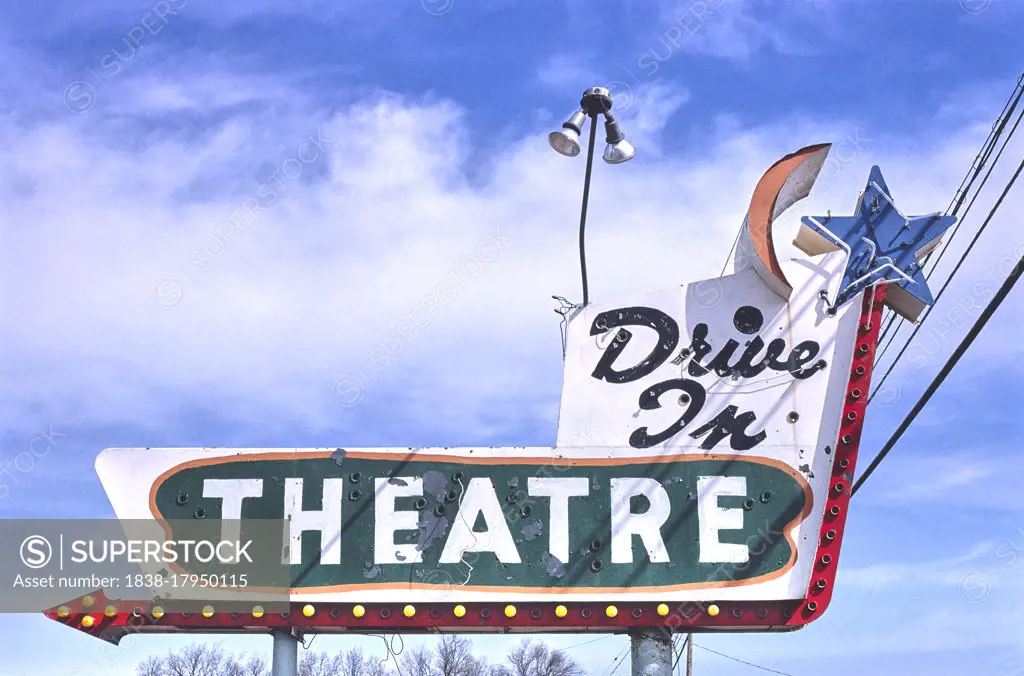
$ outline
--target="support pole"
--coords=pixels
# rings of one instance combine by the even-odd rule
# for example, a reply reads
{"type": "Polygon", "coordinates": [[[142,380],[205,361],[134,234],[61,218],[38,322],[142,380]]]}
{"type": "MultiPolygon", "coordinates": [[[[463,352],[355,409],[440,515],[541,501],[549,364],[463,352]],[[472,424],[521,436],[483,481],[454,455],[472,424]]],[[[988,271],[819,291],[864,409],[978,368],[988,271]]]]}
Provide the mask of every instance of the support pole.
{"type": "Polygon", "coordinates": [[[271,676],[297,676],[297,668],[298,638],[290,631],[272,631],[273,642],[272,665],[271,676]]]}
{"type": "Polygon", "coordinates": [[[686,676],[692,676],[693,658],[693,634],[689,632],[687,640],[687,657],[686,676]]]}
{"type": "Polygon", "coordinates": [[[631,651],[631,672],[633,676],[671,676],[672,668],[672,650],[671,633],[665,629],[640,629],[630,633],[631,651]]]}

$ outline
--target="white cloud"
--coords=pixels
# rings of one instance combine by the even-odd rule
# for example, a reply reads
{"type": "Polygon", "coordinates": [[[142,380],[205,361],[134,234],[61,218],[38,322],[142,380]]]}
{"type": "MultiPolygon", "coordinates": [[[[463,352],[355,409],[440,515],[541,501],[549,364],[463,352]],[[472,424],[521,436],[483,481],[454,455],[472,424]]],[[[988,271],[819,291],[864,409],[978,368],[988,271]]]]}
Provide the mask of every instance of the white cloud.
{"type": "Polygon", "coordinates": [[[853,589],[871,592],[896,589],[904,590],[910,586],[935,586],[955,589],[961,582],[965,575],[977,569],[980,564],[981,557],[993,549],[991,543],[979,543],[963,554],[935,561],[898,562],[882,562],[856,568],[844,568],[841,575],[841,582],[846,591],[853,589]]]}
{"type": "Polygon", "coordinates": [[[597,80],[597,74],[586,65],[589,60],[587,56],[580,54],[559,53],[551,56],[539,67],[536,77],[538,82],[546,86],[559,90],[567,89],[581,92],[594,85],[597,80]]]}
{"type": "Polygon", "coordinates": [[[64,0],[54,0],[43,5],[19,8],[24,27],[34,33],[58,34],[70,27],[95,26],[111,27],[121,25],[126,32],[133,26],[157,26],[161,23],[180,20],[197,21],[223,27],[249,20],[255,16],[278,17],[291,17],[303,15],[322,23],[346,21],[356,30],[374,30],[388,24],[398,13],[412,11],[429,18],[424,8],[431,5],[430,0],[425,0],[422,7],[418,2],[408,9],[397,6],[384,6],[364,0],[344,0],[340,2],[330,2],[326,0],[296,0],[292,2],[279,2],[275,0],[225,0],[215,3],[202,2],[198,0],[99,0],[85,4],[64,0]],[[30,21],[36,12],[45,14],[47,21],[35,22],[30,21]]]}
{"type": "Polygon", "coordinates": [[[798,3],[774,2],[751,3],[740,0],[666,0],[661,3],[657,35],[640,57],[648,64],[666,61],[678,52],[742,61],[764,49],[788,55],[806,55],[815,53],[818,45],[806,38],[811,30],[818,40],[841,40],[837,18],[839,2],[815,0],[798,3]]]}
{"type": "MultiPolygon", "coordinates": [[[[896,458],[886,469],[900,476],[913,476],[912,480],[901,481],[897,487],[887,481],[886,487],[872,495],[872,500],[887,504],[920,504],[927,501],[948,504],[951,493],[962,496],[962,504],[994,503],[987,506],[998,507],[998,500],[1005,500],[1007,496],[1002,494],[994,499],[985,497],[999,484],[998,476],[1015,464],[1012,455],[990,448],[978,448],[967,451],[932,447],[922,452],[908,452],[907,456],[896,458]],[[926,462],[922,456],[927,456],[926,462]]],[[[1018,499],[1006,504],[1006,509],[1015,509],[1024,503],[1018,499]]],[[[940,427],[949,421],[934,420],[931,424],[940,427]]],[[[941,429],[936,434],[943,435],[941,429]]]]}
{"type": "MultiPolygon", "coordinates": [[[[485,161],[493,166],[486,179],[472,185],[465,176],[473,141],[457,102],[375,93],[332,113],[292,94],[286,82],[242,80],[215,64],[157,83],[125,73],[123,112],[115,123],[98,108],[94,117],[7,121],[1,133],[7,152],[0,166],[8,223],[4,237],[5,359],[7,397],[17,404],[6,423],[34,428],[55,410],[89,423],[160,424],[180,406],[200,402],[229,418],[274,417],[305,421],[314,428],[352,425],[360,411],[335,405],[331,386],[339,376],[370,370],[382,391],[397,385],[411,397],[395,412],[429,425],[451,422],[471,441],[538,418],[553,423],[560,380],[559,345],[552,293],[578,298],[577,225],[582,164],[550,153],[542,129],[508,143],[485,161]],[[276,104],[222,111],[220,120],[200,131],[142,117],[135,128],[129,111],[209,110],[256,96],[276,104]],[[454,270],[461,281],[454,301],[438,310],[427,327],[409,330],[409,318],[454,270]],[[277,192],[276,202],[245,227],[224,224],[255,198],[261,182],[277,192]],[[509,240],[493,260],[478,267],[467,259],[497,231],[509,240]],[[370,352],[383,344],[400,353],[384,371],[377,371],[370,352]],[[163,310],[168,289],[185,293],[179,306],[163,310]],[[302,145],[319,134],[334,141],[319,151],[302,145]]],[[[776,158],[807,143],[831,139],[842,152],[807,203],[805,213],[847,206],[857,194],[871,161],[882,163],[899,200],[924,211],[943,207],[979,142],[974,133],[934,141],[923,129],[912,154],[893,154],[891,140],[855,121],[791,119],[749,129],[727,126],[711,131],[709,149],[696,153],[665,145],[660,133],[687,96],[683,92],[652,86],[622,113],[624,128],[640,149],[637,161],[618,167],[596,166],[588,227],[588,259],[594,299],[718,275],[757,178],[776,158]]]]}

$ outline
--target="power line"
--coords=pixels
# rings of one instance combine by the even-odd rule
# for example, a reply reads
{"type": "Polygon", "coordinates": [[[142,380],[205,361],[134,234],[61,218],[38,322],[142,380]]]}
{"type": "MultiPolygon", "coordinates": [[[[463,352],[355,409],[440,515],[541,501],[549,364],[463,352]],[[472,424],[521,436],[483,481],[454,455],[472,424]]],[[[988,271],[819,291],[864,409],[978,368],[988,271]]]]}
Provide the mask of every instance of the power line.
{"type": "MultiPolygon", "coordinates": [[[[905,432],[970,346],[996,310],[1016,283],[1024,270],[1024,256],[1022,256],[1000,288],[985,308],[979,317],[914,406],[890,438],[855,483],[851,492],[852,497],[882,461],[905,432]]],[[[990,213],[989,219],[996,210],[1024,167],[1023,160],[990,213]]]]}
{"type": "MultiPolygon", "coordinates": [[[[1008,184],[985,220],[979,228],[949,275],[936,295],[932,307],[938,302],[987,227],[1011,187],[1016,179],[1016,173],[1008,184]]],[[[869,404],[892,372],[896,364],[906,351],[923,325],[923,321],[916,325],[910,335],[888,367],[886,371],[876,385],[868,398],[869,404]]],[[[978,190],[982,188],[1006,146],[1005,142],[978,190]]],[[[1023,107],[1011,132],[1006,141],[1008,142],[1024,115],[1023,107]]],[[[977,192],[968,208],[973,205],[977,197],[977,192]]]]}
{"type": "Polygon", "coordinates": [[[766,667],[722,653],[698,644],[694,643],[693,646],[731,660],[768,672],[778,674],[782,676],[792,676],[791,674],[766,667]]]}
{"type": "Polygon", "coordinates": [[[973,183],[991,152],[1000,133],[1005,126],[1005,118],[1011,116],[1014,108],[1020,100],[1021,94],[1024,90],[1024,73],[1022,73],[1002,110],[992,128],[994,130],[999,127],[998,131],[994,134],[990,133],[991,142],[986,144],[975,160],[981,160],[977,171],[972,175],[968,172],[971,177],[969,183],[966,176],[954,195],[947,209],[947,213],[955,213],[962,204],[973,183]],[[1004,120],[1000,126],[999,120],[1004,120]]]}
{"type": "Polygon", "coordinates": [[[614,636],[614,634],[608,634],[604,636],[600,636],[597,638],[593,638],[588,641],[584,641],[583,643],[578,643],[574,645],[571,645],[566,648],[559,648],[556,650],[552,650],[552,652],[564,652],[571,649],[580,647],[601,641],[614,636]]]}
{"type": "Polygon", "coordinates": [[[729,262],[732,258],[733,254],[736,249],[742,230],[736,234],[737,235],[728,254],[726,258],[719,276],[724,276],[727,267],[729,262]]]}
{"type": "Polygon", "coordinates": [[[609,676],[615,673],[612,668],[615,667],[615,670],[617,670],[616,663],[619,663],[618,666],[621,666],[622,662],[619,662],[630,652],[630,646],[626,646],[628,647],[614,660],[612,662],[606,670],[602,672],[602,676],[609,676]]]}
{"type": "MultiPolygon", "coordinates": [[[[990,130],[989,134],[956,191],[946,211],[946,215],[957,215],[974,182],[984,169],[992,150],[995,146],[1024,91],[1024,73],[1022,73],[1002,110],[990,130]]],[[[879,340],[884,339],[896,321],[901,319],[897,313],[891,311],[887,325],[883,329],[879,340]]],[[[926,277],[928,280],[937,267],[943,253],[948,249],[953,237],[963,221],[962,217],[932,269],[926,277]]],[[[880,360],[897,335],[893,334],[876,358],[876,363],[880,360]]],[[[984,181],[975,194],[975,199],[984,185],[984,181]]],[[[927,264],[931,254],[923,261],[927,264]]]]}
{"type": "MultiPolygon", "coordinates": [[[[983,145],[954,195],[946,211],[947,215],[959,215],[959,210],[975,181],[982,171],[1024,92],[1024,74],[1022,74],[1015,85],[1014,89],[999,115],[983,145]]],[[[925,276],[926,281],[931,278],[960,228],[1005,148],[1012,137],[1020,121],[1020,116],[1008,135],[963,215],[959,219],[944,247],[940,251],[931,269],[925,276]]],[[[897,336],[903,320],[897,313],[890,311],[888,322],[881,332],[879,341],[889,338],[875,357],[875,362],[879,363],[897,336]],[[895,332],[889,335],[890,330],[899,321],[895,332]]],[[[921,266],[927,265],[933,254],[929,253],[921,266]]]]}
{"type": "MultiPolygon", "coordinates": [[[[623,660],[619,662],[618,666],[614,669],[610,675],[610,676],[614,676],[619,670],[625,662],[624,658],[623,660]]],[[[625,655],[622,656],[625,657],[625,655]]]]}
{"type": "Polygon", "coordinates": [[[674,671],[676,668],[686,646],[689,638],[691,634],[687,634],[686,638],[684,638],[681,644],[677,648],[673,645],[674,660],[670,671],[674,671]]]}

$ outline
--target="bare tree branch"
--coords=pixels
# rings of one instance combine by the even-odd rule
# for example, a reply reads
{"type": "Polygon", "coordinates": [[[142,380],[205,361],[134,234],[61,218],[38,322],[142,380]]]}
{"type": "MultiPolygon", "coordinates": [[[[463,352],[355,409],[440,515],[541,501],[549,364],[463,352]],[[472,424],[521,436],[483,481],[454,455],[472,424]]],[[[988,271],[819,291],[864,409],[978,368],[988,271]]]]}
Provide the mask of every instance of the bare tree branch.
{"type": "Polygon", "coordinates": [[[579,664],[563,652],[550,650],[543,642],[527,639],[522,642],[507,655],[507,664],[491,669],[491,676],[586,676],[585,672],[579,664]]]}
{"type": "MultiPolygon", "coordinates": [[[[523,641],[508,653],[506,663],[489,667],[485,657],[473,655],[471,640],[461,636],[444,634],[434,648],[423,645],[405,652],[401,658],[401,676],[586,676],[580,665],[561,651],[552,651],[544,642],[528,639],[523,641]]],[[[256,655],[226,655],[219,644],[193,644],[175,652],[170,652],[164,657],[151,657],[136,665],[136,676],[269,676],[269,669],[265,659],[256,655]]],[[[298,676],[392,676],[392,671],[386,663],[374,656],[366,656],[361,648],[352,648],[333,655],[323,652],[304,652],[298,666],[298,676]]]]}
{"type": "Polygon", "coordinates": [[[403,676],[438,676],[434,668],[434,655],[432,651],[424,645],[404,653],[401,659],[401,672],[403,676]]]}

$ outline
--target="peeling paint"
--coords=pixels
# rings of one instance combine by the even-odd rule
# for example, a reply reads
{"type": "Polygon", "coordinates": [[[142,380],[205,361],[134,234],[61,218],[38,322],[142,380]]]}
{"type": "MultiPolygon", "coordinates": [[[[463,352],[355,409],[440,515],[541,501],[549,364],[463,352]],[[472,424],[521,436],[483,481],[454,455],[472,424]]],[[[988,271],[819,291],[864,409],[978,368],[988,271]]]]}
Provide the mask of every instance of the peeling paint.
{"type": "Polygon", "coordinates": [[[537,519],[530,523],[525,523],[522,527],[521,531],[523,536],[526,541],[531,541],[540,536],[543,532],[543,522],[539,519],[537,519]]]}
{"type": "Polygon", "coordinates": [[[334,452],[331,455],[332,460],[339,466],[343,465],[346,455],[346,450],[342,448],[336,448],[334,452]]]}
{"type": "Polygon", "coordinates": [[[368,567],[366,563],[364,563],[363,577],[366,579],[375,579],[379,577],[382,573],[381,567],[377,565],[373,565],[368,567]]]}
{"type": "Polygon", "coordinates": [[[425,510],[420,513],[419,523],[418,538],[416,547],[418,551],[425,551],[431,548],[435,542],[447,533],[450,522],[446,516],[439,516],[432,510],[425,510]]]}
{"type": "Polygon", "coordinates": [[[443,473],[436,470],[431,470],[424,473],[422,477],[424,494],[430,495],[440,502],[443,502],[447,489],[447,482],[443,473]]]}
{"type": "Polygon", "coordinates": [[[556,557],[549,553],[545,553],[542,563],[549,575],[555,578],[560,578],[564,576],[565,572],[565,565],[556,557]]]}

